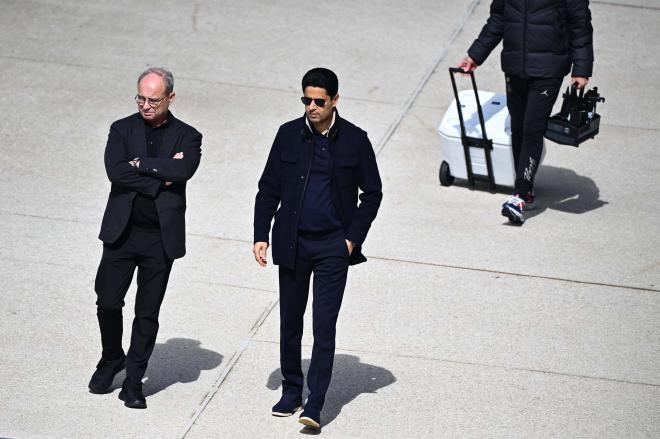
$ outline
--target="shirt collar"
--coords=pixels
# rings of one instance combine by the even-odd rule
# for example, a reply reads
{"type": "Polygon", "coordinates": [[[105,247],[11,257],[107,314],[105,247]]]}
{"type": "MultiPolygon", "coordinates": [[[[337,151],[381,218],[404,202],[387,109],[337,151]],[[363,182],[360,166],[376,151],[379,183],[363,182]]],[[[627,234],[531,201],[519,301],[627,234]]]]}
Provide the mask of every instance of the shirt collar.
{"type": "Polygon", "coordinates": [[[153,130],[165,128],[169,127],[170,123],[172,119],[172,113],[168,111],[168,114],[166,120],[162,123],[156,127],[152,127],[145,119],[141,117],[146,127],[151,129],[153,130]]]}
{"type": "Polygon", "coordinates": [[[308,127],[312,133],[317,133],[321,135],[321,136],[328,137],[330,131],[333,126],[334,126],[336,118],[336,112],[334,109],[333,112],[331,123],[328,128],[324,131],[320,133],[317,132],[306,116],[305,117],[305,121],[308,127]]]}

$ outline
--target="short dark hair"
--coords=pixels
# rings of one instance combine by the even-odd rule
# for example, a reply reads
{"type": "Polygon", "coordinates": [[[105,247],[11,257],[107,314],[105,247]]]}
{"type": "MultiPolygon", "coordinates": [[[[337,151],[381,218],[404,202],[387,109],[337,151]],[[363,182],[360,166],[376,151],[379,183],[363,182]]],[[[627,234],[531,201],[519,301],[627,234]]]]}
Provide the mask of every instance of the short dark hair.
{"type": "Polygon", "coordinates": [[[326,68],[318,67],[308,71],[302,78],[302,89],[304,93],[305,88],[311,86],[325,89],[328,95],[333,98],[338,94],[338,79],[335,73],[326,68]]]}

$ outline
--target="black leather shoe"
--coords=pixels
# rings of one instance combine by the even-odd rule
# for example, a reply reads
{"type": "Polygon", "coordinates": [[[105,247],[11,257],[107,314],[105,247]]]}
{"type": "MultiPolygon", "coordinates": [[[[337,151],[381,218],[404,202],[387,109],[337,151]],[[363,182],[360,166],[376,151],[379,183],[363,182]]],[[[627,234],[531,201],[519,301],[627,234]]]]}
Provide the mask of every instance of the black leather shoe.
{"type": "Polygon", "coordinates": [[[127,377],[122,384],[122,389],[118,396],[120,400],[124,401],[124,405],[127,407],[137,409],[147,409],[146,399],[142,390],[142,382],[138,381],[136,382],[127,377]]]}
{"type": "Polygon", "coordinates": [[[116,374],[125,368],[125,355],[115,360],[107,360],[102,357],[96,367],[96,370],[93,374],[88,385],[90,393],[101,394],[109,393],[111,390],[112,383],[116,374]]]}

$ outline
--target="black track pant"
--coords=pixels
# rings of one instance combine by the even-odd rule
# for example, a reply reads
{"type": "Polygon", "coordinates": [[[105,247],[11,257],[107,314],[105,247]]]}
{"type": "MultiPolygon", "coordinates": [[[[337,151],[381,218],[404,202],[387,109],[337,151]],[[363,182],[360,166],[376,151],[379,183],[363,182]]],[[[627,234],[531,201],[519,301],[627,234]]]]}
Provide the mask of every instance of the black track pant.
{"type": "Polygon", "coordinates": [[[173,260],[168,258],[163,247],[160,229],[151,230],[129,227],[115,244],[104,244],[103,253],[96,277],[95,288],[97,295],[97,314],[100,328],[103,351],[101,355],[109,360],[123,356],[122,341],[122,311],[125,297],[137,266],[137,291],[135,301],[135,316],[133,322],[130,346],[126,361],[126,375],[132,379],[141,380],[146,370],[148,362],[154,347],[159,326],[158,319],[159,312],[164,296],[173,260]]]}
{"type": "Polygon", "coordinates": [[[534,179],[538,168],[542,153],[544,135],[549,117],[560,90],[563,78],[523,78],[511,75],[506,75],[507,106],[511,117],[512,145],[516,176],[514,193],[523,195],[532,192],[534,179]]]}

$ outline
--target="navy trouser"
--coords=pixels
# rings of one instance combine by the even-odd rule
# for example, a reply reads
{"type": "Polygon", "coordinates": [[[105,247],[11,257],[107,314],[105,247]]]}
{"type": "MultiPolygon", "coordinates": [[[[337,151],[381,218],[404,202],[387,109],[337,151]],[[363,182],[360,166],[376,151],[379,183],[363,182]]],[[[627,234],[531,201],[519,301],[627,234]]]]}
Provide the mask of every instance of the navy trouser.
{"type": "Polygon", "coordinates": [[[331,378],[334,358],[336,325],[346,283],[349,263],[349,255],[343,232],[341,229],[330,233],[307,234],[303,233],[299,235],[295,270],[280,266],[279,271],[280,297],[280,359],[283,378],[283,393],[295,399],[301,399],[304,379],[301,364],[301,342],[303,331],[303,319],[308,297],[310,277],[313,273],[313,329],[314,341],[311,360],[307,378],[307,383],[310,393],[305,408],[321,411],[331,378]]]}
{"type": "Polygon", "coordinates": [[[563,78],[524,78],[506,74],[507,106],[511,117],[512,147],[516,176],[514,192],[522,195],[532,192],[534,180],[542,154],[544,134],[547,126],[547,122],[559,92],[563,78]]]}
{"type": "Polygon", "coordinates": [[[107,359],[114,359],[123,355],[122,340],[123,327],[122,318],[122,310],[126,294],[131,282],[134,272],[137,266],[137,290],[135,300],[135,316],[133,322],[130,347],[126,359],[126,376],[137,381],[141,380],[145,373],[149,358],[153,351],[159,326],[158,319],[159,312],[164,296],[173,261],[166,255],[162,242],[160,229],[143,229],[129,226],[120,239],[113,244],[104,244],[102,257],[96,277],[95,288],[97,295],[97,313],[100,329],[103,352],[102,356],[107,359]]]}

